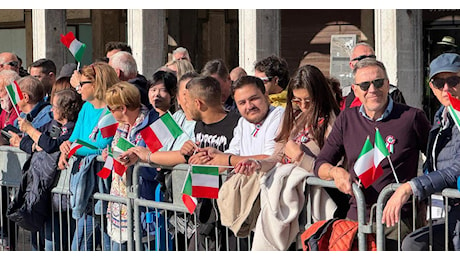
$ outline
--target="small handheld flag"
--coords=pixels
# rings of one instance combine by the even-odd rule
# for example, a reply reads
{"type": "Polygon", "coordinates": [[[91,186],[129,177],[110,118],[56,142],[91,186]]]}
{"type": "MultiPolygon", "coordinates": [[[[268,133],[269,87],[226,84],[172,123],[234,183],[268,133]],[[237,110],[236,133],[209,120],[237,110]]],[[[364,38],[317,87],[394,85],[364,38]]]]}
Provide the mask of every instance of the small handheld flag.
{"type": "Polygon", "coordinates": [[[90,149],[97,150],[98,150],[98,148],[94,146],[79,139],[76,139],[72,144],[70,148],[70,150],[68,154],[68,158],[69,158],[79,149],[83,147],[86,147],[90,149]]]}
{"type": "Polygon", "coordinates": [[[113,116],[113,115],[108,109],[107,111],[102,117],[98,123],[98,128],[100,131],[103,138],[113,137],[115,134],[118,127],[118,123],[113,116]]]}
{"type": "Polygon", "coordinates": [[[366,188],[372,184],[372,177],[374,173],[374,148],[373,148],[368,135],[361,151],[357,160],[354,166],[354,170],[356,174],[363,184],[365,188],[366,188]]]}
{"type": "Polygon", "coordinates": [[[192,165],[192,196],[198,198],[209,198],[214,199],[218,198],[219,186],[219,168],[212,166],[204,166],[192,165]]]}
{"type": "Polygon", "coordinates": [[[191,167],[190,166],[182,188],[182,200],[184,204],[188,210],[191,215],[195,210],[197,203],[197,199],[192,196],[192,180],[190,171],[191,167]]]}
{"type": "Polygon", "coordinates": [[[21,90],[17,82],[15,80],[13,83],[7,86],[6,87],[7,92],[10,99],[16,112],[18,115],[19,117],[19,113],[17,109],[16,110],[16,105],[17,105],[19,101],[23,99],[23,95],[21,90]]]}
{"type": "Polygon", "coordinates": [[[169,112],[163,115],[149,126],[140,131],[141,134],[147,146],[152,153],[157,151],[163,147],[165,143],[169,142],[180,136],[183,132],[179,125],[175,121],[169,112]]]}
{"type": "Polygon", "coordinates": [[[112,170],[114,165],[114,161],[112,152],[110,147],[108,147],[108,155],[105,162],[103,168],[96,174],[103,179],[107,179],[110,174],[112,170]]]}
{"type": "Polygon", "coordinates": [[[61,34],[60,36],[60,40],[69,50],[78,62],[80,63],[83,55],[87,45],[81,42],[76,39],[74,33],[70,30],[65,36],[61,34]]]}
{"type": "Polygon", "coordinates": [[[460,100],[454,97],[449,93],[448,92],[448,96],[450,101],[450,105],[447,107],[448,111],[450,114],[459,130],[460,130],[460,100]]]}

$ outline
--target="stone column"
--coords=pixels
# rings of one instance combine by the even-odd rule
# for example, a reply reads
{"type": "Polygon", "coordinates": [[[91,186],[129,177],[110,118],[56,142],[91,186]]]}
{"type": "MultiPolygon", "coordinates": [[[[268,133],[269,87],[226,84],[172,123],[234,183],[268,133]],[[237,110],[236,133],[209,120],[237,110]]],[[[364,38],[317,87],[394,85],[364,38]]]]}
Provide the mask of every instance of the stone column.
{"type": "Polygon", "coordinates": [[[257,60],[273,54],[280,55],[280,21],[281,19],[279,10],[269,10],[239,9],[239,44],[240,56],[239,60],[240,66],[244,68],[250,75],[254,73],[254,65],[257,60]]]}
{"type": "Polygon", "coordinates": [[[423,46],[422,17],[422,10],[408,9],[379,9],[375,11],[375,49],[377,58],[384,63],[391,83],[396,86],[401,90],[408,105],[420,108],[422,108],[423,90],[423,55],[422,50],[423,46]]]}
{"type": "Polygon", "coordinates": [[[128,44],[132,47],[133,55],[137,64],[139,73],[144,75],[147,79],[151,79],[154,72],[166,63],[167,59],[167,35],[166,14],[166,10],[134,9],[128,9],[127,25],[128,35],[128,44]]]}
{"type": "Polygon", "coordinates": [[[66,63],[66,52],[68,51],[60,41],[60,35],[66,33],[66,11],[63,9],[33,9],[32,12],[33,58],[32,62],[39,59],[44,58],[51,59],[56,65],[57,69],[57,73],[59,73],[59,69],[66,63]]]}

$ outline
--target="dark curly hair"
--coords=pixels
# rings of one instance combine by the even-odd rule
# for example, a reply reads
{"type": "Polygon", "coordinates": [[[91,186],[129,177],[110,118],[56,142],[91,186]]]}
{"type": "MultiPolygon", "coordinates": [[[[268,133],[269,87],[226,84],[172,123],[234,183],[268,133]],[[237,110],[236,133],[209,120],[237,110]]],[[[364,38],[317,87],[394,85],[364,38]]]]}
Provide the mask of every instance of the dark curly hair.
{"type": "Polygon", "coordinates": [[[255,70],[265,73],[267,77],[272,78],[276,76],[278,77],[278,84],[281,88],[286,89],[290,79],[288,63],[284,58],[272,55],[256,62],[255,66],[255,70]]]}
{"type": "Polygon", "coordinates": [[[78,117],[78,114],[82,108],[83,102],[80,95],[75,89],[71,88],[72,89],[66,89],[60,90],[54,93],[54,98],[58,107],[61,112],[61,116],[69,121],[76,122],[78,117]]]}

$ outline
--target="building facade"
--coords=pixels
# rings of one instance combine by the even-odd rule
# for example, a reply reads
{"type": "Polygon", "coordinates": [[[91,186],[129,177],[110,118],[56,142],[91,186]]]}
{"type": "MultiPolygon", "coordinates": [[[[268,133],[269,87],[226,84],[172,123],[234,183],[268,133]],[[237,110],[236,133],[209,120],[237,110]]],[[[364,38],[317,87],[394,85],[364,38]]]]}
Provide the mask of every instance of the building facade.
{"type": "Polygon", "coordinates": [[[68,50],[59,42],[60,35],[72,30],[78,39],[88,45],[81,65],[89,64],[94,60],[104,56],[104,44],[109,41],[123,41],[131,45],[140,72],[150,79],[154,71],[168,61],[171,52],[178,46],[186,47],[191,54],[193,66],[199,71],[208,60],[218,58],[225,60],[229,68],[240,66],[246,69],[249,74],[253,74],[253,65],[257,60],[272,54],[280,55],[288,61],[291,74],[301,64],[313,64],[322,70],[325,75],[339,78],[344,85],[350,78],[347,56],[352,42],[365,41],[374,46],[377,57],[386,65],[391,83],[398,86],[403,93],[409,105],[425,109],[430,119],[437,105],[425,81],[429,62],[446,48],[446,44],[438,44],[447,35],[455,41],[460,38],[460,10],[398,9],[348,9],[344,10],[324,9],[268,9],[195,9],[174,10],[170,9],[66,9],[20,9],[4,10],[0,11],[0,51],[11,51],[21,56],[25,69],[32,61],[45,57],[54,60],[59,69],[65,63],[74,61],[68,50]]]}

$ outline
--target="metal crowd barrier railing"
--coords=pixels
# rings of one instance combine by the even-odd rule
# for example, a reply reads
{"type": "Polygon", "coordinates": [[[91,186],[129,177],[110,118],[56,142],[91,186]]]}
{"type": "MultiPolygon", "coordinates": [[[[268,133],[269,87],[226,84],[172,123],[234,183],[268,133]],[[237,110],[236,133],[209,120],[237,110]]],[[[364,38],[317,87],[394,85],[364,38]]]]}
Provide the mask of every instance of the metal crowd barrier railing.
{"type": "MultiPolygon", "coordinates": [[[[383,215],[383,211],[387,201],[388,201],[391,196],[401,184],[392,183],[385,187],[380,194],[377,202],[376,213],[376,219],[382,220],[383,215]]],[[[460,192],[456,189],[446,188],[439,194],[443,197],[444,203],[444,215],[445,223],[448,223],[448,215],[449,200],[454,198],[459,199],[460,197],[460,192]]],[[[378,251],[385,251],[385,243],[384,224],[378,222],[376,226],[376,242],[378,251]]],[[[430,232],[429,243],[430,250],[433,243],[431,225],[432,227],[432,204],[431,197],[428,197],[427,223],[430,232]]],[[[412,212],[414,213],[412,219],[412,231],[416,231],[416,220],[418,212],[416,208],[416,204],[417,200],[412,197],[411,201],[412,203],[412,212]]],[[[449,242],[448,231],[448,225],[445,225],[445,251],[449,250],[448,246],[449,242]]],[[[401,234],[401,230],[400,223],[398,223],[398,250],[400,250],[402,241],[401,234]]]]}
{"type": "MultiPolygon", "coordinates": [[[[195,232],[195,226],[189,224],[197,223],[195,214],[189,214],[181,199],[182,188],[189,166],[185,164],[172,167],[164,167],[157,165],[150,165],[138,162],[130,173],[132,182],[127,185],[127,197],[122,197],[96,192],[89,201],[94,209],[94,202],[100,200],[106,202],[117,202],[127,206],[128,215],[127,232],[128,236],[126,250],[188,250],[187,246],[191,239],[187,237],[180,242],[176,239],[170,239],[171,237],[176,238],[195,232]],[[145,200],[139,197],[138,186],[139,168],[146,167],[168,169],[172,171],[173,203],[166,202],[145,200]],[[165,233],[159,234],[166,236],[164,245],[160,247],[158,243],[158,238],[151,238],[147,237],[147,241],[156,241],[154,245],[137,242],[142,240],[142,224],[140,218],[143,208],[145,213],[155,212],[156,220],[146,224],[149,231],[149,225],[156,225],[156,231],[161,224],[164,228],[165,233]],[[158,218],[163,219],[163,223],[159,222],[158,218]],[[184,234],[179,234],[181,227],[184,234]]],[[[22,176],[22,168],[29,155],[17,148],[6,146],[0,146],[0,188],[5,190],[5,194],[0,194],[0,199],[7,205],[0,205],[2,212],[2,218],[0,224],[0,229],[9,231],[9,237],[4,236],[1,232],[0,250],[23,251],[33,250],[33,246],[40,250],[44,247],[39,243],[43,241],[43,233],[35,232],[31,234],[6,218],[6,210],[15,191],[19,187],[22,176]],[[38,241],[36,245],[32,245],[32,239],[38,241]],[[8,198],[2,196],[6,194],[8,198]]],[[[69,210],[55,209],[58,215],[52,215],[53,220],[52,233],[52,250],[70,250],[73,238],[73,231],[78,232],[78,221],[72,218],[69,204],[69,210]],[[58,221],[59,225],[55,231],[54,221],[58,221]],[[67,225],[61,224],[66,220],[67,225]]],[[[57,184],[52,190],[52,194],[62,195],[58,198],[66,197],[68,204],[70,200],[69,184],[72,166],[74,161],[72,157],[69,163],[69,167],[61,172],[57,184]]],[[[93,223],[98,222],[101,226],[101,241],[97,244],[95,239],[83,236],[84,241],[92,239],[92,250],[112,250],[112,245],[107,249],[104,245],[104,235],[108,219],[103,215],[93,214],[89,216],[83,216],[92,218],[93,223]]],[[[240,241],[248,238],[239,238],[237,243],[239,248],[240,241]]],[[[87,226],[83,225],[84,233],[87,233],[87,226]]],[[[93,234],[96,234],[95,225],[93,225],[93,234]]],[[[100,155],[97,160],[102,161],[100,155]]],[[[82,251],[87,249],[86,244],[82,251]]]]}
{"type": "MultiPolygon", "coordinates": [[[[358,249],[361,251],[366,251],[367,247],[366,234],[372,233],[372,221],[369,221],[369,223],[366,223],[366,214],[365,201],[364,196],[358,185],[354,183],[352,187],[353,188],[353,192],[357,202],[358,224],[358,235],[357,233],[358,241],[358,249]]],[[[307,196],[306,201],[306,228],[312,225],[312,200],[310,199],[311,191],[311,186],[317,186],[327,188],[333,188],[338,189],[333,181],[329,181],[323,180],[317,177],[312,176],[306,178],[306,192],[307,196]]]]}

